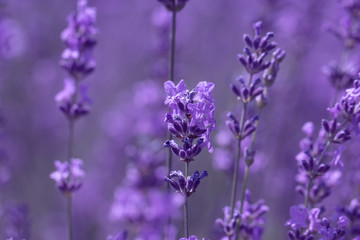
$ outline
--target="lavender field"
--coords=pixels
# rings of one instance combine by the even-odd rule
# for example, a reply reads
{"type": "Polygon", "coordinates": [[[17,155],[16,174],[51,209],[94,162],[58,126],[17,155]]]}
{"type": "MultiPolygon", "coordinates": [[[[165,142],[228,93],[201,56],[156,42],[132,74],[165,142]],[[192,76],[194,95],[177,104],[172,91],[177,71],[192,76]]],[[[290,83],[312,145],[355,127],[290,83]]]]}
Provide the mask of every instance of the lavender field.
{"type": "Polygon", "coordinates": [[[245,0],[106,0],[0,0],[0,240],[284,240],[360,240],[360,0],[245,0]]]}

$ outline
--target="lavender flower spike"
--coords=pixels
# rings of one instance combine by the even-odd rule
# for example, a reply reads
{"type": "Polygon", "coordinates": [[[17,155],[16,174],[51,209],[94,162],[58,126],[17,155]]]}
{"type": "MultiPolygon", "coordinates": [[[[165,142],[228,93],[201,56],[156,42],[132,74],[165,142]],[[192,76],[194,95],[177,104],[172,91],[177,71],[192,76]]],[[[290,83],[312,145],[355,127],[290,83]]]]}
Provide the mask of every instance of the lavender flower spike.
{"type": "Polygon", "coordinates": [[[61,33],[61,38],[66,47],[62,54],[62,58],[59,64],[65,69],[77,80],[81,80],[94,70],[96,63],[92,54],[93,48],[96,44],[95,37],[97,33],[97,29],[93,26],[96,20],[96,8],[87,6],[87,0],[79,0],[76,13],[71,14],[68,18],[68,27],[61,33]]]}
{"type": "Polygon", "coordinates": [[[83,161],[80,159],[76,158],[72,158],[70,161],[70,165],[68,162],[55,161],[55,166],[57,170],[53,172],[50,174],[50,178],[54,180],[56,184],[60,191],[67,195],[71,195],[71,194],[79,189],[82,185],[82,180],[85,175],[85,173],[82,168],[83,168],[83,161]]]}
{"type": "MultiPolygon", "coordinates": [[[[206,145],[210,153],[213,151],[212,145],[210,139],[210,134],[216,127],[216,122],[214,118],[215,102],[211,94],[215,86],[213,83],[204,81],[198,83],[194,90],[189,91],[186,86],[184,80],[182,80],[176,85],[171,81],[167,81],[164,85],[167,96],[165,102],[170,108],[170,113],[166,114],[165,120],[168,124],[169,131],[173,136],[182,140],[191,145],[196,138],[202,138],[201,149],[206,145]]],[[[191,147],[190,146],[185,148],[187,149],[191,147]]]]}

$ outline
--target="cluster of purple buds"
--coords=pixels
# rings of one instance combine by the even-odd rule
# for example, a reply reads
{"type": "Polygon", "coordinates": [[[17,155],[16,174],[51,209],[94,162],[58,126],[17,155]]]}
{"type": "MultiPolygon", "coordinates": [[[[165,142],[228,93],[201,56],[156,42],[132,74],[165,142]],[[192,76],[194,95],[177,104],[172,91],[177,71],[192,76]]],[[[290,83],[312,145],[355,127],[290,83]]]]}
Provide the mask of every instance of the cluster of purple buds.
{"type": "Polygon", "coordinates": [[[321,221],[319,217],[322,211],[318,208],[313,208],[309,210],[304,206],[291,206],[290,211],[290,219],[286,223],[287,226],[290,226],[291,230],[288,233],[288,240],[315,240],[314,234],[315,236],[321,227],[321,221]]]}
{"type": "Polygon", "coordinates": [[[343,41],[345,47],[349,48],[353,48],[359,43],[360,37],[360,29],[358,25],[360,18],[360,4],[358,0],[342,0],[343,6],[347,13],[347,15],[343,17],[343,18],[340,23],[340,27],[334,27],[330,26],[329,29],[332,32],[341,40],[343,41]]]}
{"type": "Polygon", "coordinates": [[[232,84],[230,86],[233,92],[237,97],[240,100],[244,103],[248,103],[255,99],[258,95],[262,94],[263,90],[263,89],[260,85],[261,81],[258,77],[255,81],[251,82],[249,86],[246,85],[243,78],[239,78],[240,86],[240,88],[239,89],[236,85],[232,84]]]}
{"type": "Polygon", "coordinates": [[[196,190],[200,183],[200,180],[208,176],[208,175],[207,171],[203,171],[200,175],[199,171],[195,171],[192,175],[185,178],[184,174],[180,171],[176,171],[172,171],[169,176],[170,177],[165,177],[165,182],[166,180],[169,184],[175,191],[180,193],[187,197],[191,196],[196,190]],[[177,177],[177,180],[172,179],[177,177]]]}
{"type": "Polygon", "coordinates": [[[53,172],[50,174],[50,178],[54,180],[56,184],[56,185],[59,189],[61,191],[65,194],[71,196],[73,192],[77,191],[82,185],[82,181],[84,176],[85,176],[85,172],[83,170],[83,161],[77,158],[73,158],[68,162],[55,161],[55,166],[57,170],[53,172]]]}
{"type": "Polygon", "coordinates": [[[338,110],[341,110],[343,117],[350,122],[354,123],[355,124],[359,122],[360,114],[360,80],[355,80],[353,84],[353,88],[350,88],[346,90],[346,95],[341,99],[340,103],[335,106],[338,110]]]}
{"type": "Polygon", "coordinates": [[[214,113],[215,107],[214,100],[211,94],[214,88],[214,84],[210,82],[199,82],[194,90],[188,91],[185,83],[182,79],[176,87],[172,81],[168,81],[164,84],[167,95],[165,103],[169,105],[170,112],[166,114],[165,120],[168,124],[168,129],[171,134],[183,142],[183,147],[181,148],[177,146],[174,141],[168,141],[165,143],[165,147],[171,147],[175,154],[181,157],[182,160],[187,161],[191,161],[194,156],[198,155],[205,145],[211,153],[212,147],[210,139],[210,132],[216,128],[216,123],[214,117],[214,113]]]}
{"type": "Polygon", "coordinates": [[[332,62],[325,67],[324,66],[323,71],[330,81],[333,86],[337,89],[342,90],[340,89],[345,89],[351,87],[354,81],[358,78],[357,75],[357,68],[351,65],[339,66],[336,62],[332,62]]]}
{"type": "Polygon", "coordinates": [[[266,61],[265,58],[270,52],[276,48],[277,43],[273,41],[269,42],[271,38],[275,37],[273,32],[269,32],[263,37],[261,37],[262,27],[263,29],[262,22],[256,22],[253,27],[255,32],[255,35],[253,39],[245,33],[244,37],[244,41],[247,45],[244,49],[245,55],[241,54],[237,55],[240,62],[245,68],[249,74],[255,74],[260,72],[266,69],[271,65],[270,61],[266,61]]]}
{"type": "Polygon", "coordinates": [[[351,139],[351,133],[349,129],[340,129],[340,123],[338,123],[336,118],[335,118],[330,121],[323,119],[322,122],[322,127],[326,134],[329,140],[330,140],[334,143],[342,144],[343,143],[351,139]]]}
{"type": "Polygon", "coordinates": [[[76,13],[71,14],[68,18],[68,27],[61,33],[61,38],[66,47],[62,54],[60,65],[70,74],[71,78],[66,78],[64,81],[64,88],[56,95],[55,100],[61,111],[70,119],[76,119],[89,113],[91,101],[87,95],[87,86],[81,84],[80,81],[82,80],[95,69],[96,63],[92,53],[93,49],[96,44],[96,38],[97,30],[94,26],[96,18],[96,8],[90,7],[87,6],[87,0],[78,0],[76,13]]]}
{"type": "Polygon", "coordinates": [[[233,239],[237,231],[239,231],[239,236],[241,236],[241,239],[261,239],[263,231],[263,226],[265,223],[265,219],[264,217],[265,213],[269,211],[269,207],[264,204],[266,203],[262,199],[254,203],[251,203],[250,191],[246,190],[244,205],[242,214],[240,214],[240,208],[241,202],[239,201],[236,208],[234,210],[233,216],[231,217],[230,207],[226,206],[224,209],[224,219],[217,219],[216,222],[222,229],[226,237],[233,239]],[[240,225],[236,224],[240,221],[240,225]]]}
{"type": "Polygon", "coordinates": [[[194,161],[194,157],[196,157],[201,151],[201,146],[203,142],[203,138],[198,139],[194,145],[193,143],[193,139],[189,138],[184,138],[183,141],[183,145],[182,149],[174,140],[168,140],[164,143],[164,147],[170,147],[172,151],[175,155],[179,156],[181,161],[187,162],[194,161]]]}
{"type": "MultiPolygon", "coordinates": [[[[313,204],[319,203],[331,193],[331,188],[337,181],[341,175],[337,170],[331,170],[332,162],[327,163],[324,160],[325,153],[324,152],[327,144],[335,138],[329,136],[332,128],[333,129],[337,128],[337,124],[334,120],[330,123],[323,119],[323,126],[316,138],[314,135],[314,124],[310,122],[305,123],[302,129],[306,136],[305,138],[300,141],[301,152],[296,157],[299,168],[298,167],[299,172],[296,179],[299,184],[296,188],[297,192],[304,196],[307,194],[307,186],[310,180],[314,183],[311,187],[308,198],[309,202],[313,204]]],[[[335,141],[336,143],[341,136],[338,136],[335,141]]],[[[334,152],[334,159],[338,157],[334,152]]]]}
{"type": "Polygon", "coordinates": [[[226,124],[230,130],[234,135],[237,139],[243,139],[252,134],[256,129],[255,122],[259,119],[258,115],[256,115],[253,117],[245,121],[243,131],[241,131],[239,122],[236,118],[233,113],[229,112],[228,115],[227,115],[229,119],[226,122],[226,124]]]}
{"type": "Polygon", "coordinates": [[[186,4],[189,0],[157,0],[161,3],[170,11],[173,12],[178,12],[182,10],[185,6],[186,4]]]}
{"type": "Polygon", "coordinates": [[[77,12],[72,14],[68,17],[68,27],[62,32],[61,37],[66,47],[62,54],[62,58],[60,64],[68,71],[71,76],[77,80],[81,80],[82,79],[94,70],[96,63],[92,53],[93,48],[96,44],[96,38],[97,30],[94,26],[96,19],[96,8],[90,7],[87,6],[87,0],[78,0],[77,12]]]}
{"type": "MultiPolygon", "coordinates": [[[[243,212],[241,215],[241,220],[239,229],[242,239],[261,239],[265,222],[265,218],[264,215],[269,211],[269,207],[265,204],[265,200],[261,199],[254,203],[251,202],[251,198],[249,189],[246,192],[244,205],[243,208],[243,212]]],[[[238,202],[238,206],[240,209],[240,202],[238,202]]]]}
{"type": "Polygon", "coordinates": [[[348,219],[344,216],[340,216],[337,222],[337,226],[332,228],[330,224],[328,219],[324,218],[322,219],[321,223],[321,227],[320,231],[319,231],[322,237],[320,240],[343,240],[346,233],[347,233],[348,219]]]}
{"type": "Polygon", "coordinates": [[[234,236],[235,236],[237,229],[237,223],[240,218],[240,214],[238,210],[235,210],[232,218],[231,215],[231,210],[229,206],[225,206],[223,210],[224,215],[224,219],[216,219],[216,222],[220,227],[225,235],[226,236],[231,238],[234,236]]]}
{"type": "Polygon", "coordinates": [[[60,110],[70,119],[77,119],[88,114],[90,111],[90,106],[92,102],[90,98],[87,95],[87,86],[81,86],[78,90],[76,86],[77,82],[70,78],[64,79],[64,86],[63,90],[58,93],[55,97],[55,100],[60,110]]]}
{"type": "Polygon", "coordinates": [[[340,207],[338,208],[338,212],[346,216],[350,222],[349,226],[351,227],[350,230],[351,235],[354,236],[360,237],[360,204],[358,200],[359,199],[353,198],[348,206],[340,207]]]}
{"type": "Polygon", "coordinates": [[[275,81],[277,74],[278,73],[280,68],[280,64],[284,59],[286,55],[286,53],[285,51],[280,49],[276,49],[273,53],[270,61],[270,65],[264,72],[262,77],[262,81],[264,85],[268,87],[272,86],[275,81]]]}

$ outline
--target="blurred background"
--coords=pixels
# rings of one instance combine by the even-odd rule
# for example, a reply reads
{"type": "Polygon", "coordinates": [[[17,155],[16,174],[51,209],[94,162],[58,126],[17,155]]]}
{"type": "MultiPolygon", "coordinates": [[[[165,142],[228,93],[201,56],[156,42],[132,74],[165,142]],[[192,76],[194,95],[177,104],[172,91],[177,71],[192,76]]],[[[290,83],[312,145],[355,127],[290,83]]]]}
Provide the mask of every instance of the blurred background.
{"type": "MultiPolygon", "coordinates": [[[[190,233],[208,239],[219,239],[221,232],[216,226],[215,219],[223,217],[222,208],[229,204],[232,172],[218,169],[222,156],[218,148],[224,144],[221,139],[226,132],[225,119],[228,111],[237,111],[240,105],[229,89],[229,84],[245,71],[236,58],[244,46],[242,37],[245,32],[253,35],[252,23],[262,19],[265,31],[274,31],[279,46],[288,52],[274,86],[270,91],[270,101],[261,116],[256,145],[258,157],[250,175],[249,186],[254,200],[263,199],[270,208],[267,216],[264,239],[286,239],[287,228],[283,225],[289,218],[289,206],[300,203],[304,200],[295,192],[295,176],[297,169],[295,157],[299,150],[298,143],[303,136],[301,129],[304,122],[313,121],[319,128],[321,119],[327,116],[326,108],[331,104],[335,92],[322,68],[333,60],[338,61],[342,50],[342,43],[323,28],[327,24],[338,24],[344,11],[336,0],[299,1],[295,0],[190,0],[184,9],[178,14],[175,83],[184,78],[189,88],[194,88],[198,81],[210,81],[215,83],[216,117],[218,128],[212,135],[215,151],[211,154],[204,150],[191,166],[191,170],[208,171],[209,175],[190,199],[190,233]]],[[[160,149],[167,136],[163,115],[168,108],[163,104],[164,97],[163,84],[167,79],[167,69],[169,17],[157,0],[89,0],[89,5],[97,8],[98,43],[94,50],[97,66],[95,72],[85,80],[89,87],[89,94],[93,101],[91,114],[77,122],[75,130],[75,155],[83,159],[86,173],[83,186],[74,196],[74,229],[75,239],[106,239],[107,235],[129,228],[128,224],[111,217],[115,192],[125,184],[128,169],[141,162],[137,154],[154,142],[152,137],[157,137],[160,149]]],[[[54,102],[54,96],[62,89],[63,79],[68,75],[59,65],[60,56],[64,46],[60,39],[60,33],[67,25],[66,16],[75,10],[76,4],[74,0],[2,0],[0,14],[0,122],[1,126],[0,145],[1,150],[0,173],[0,205],[8,206],[10,210],[2,210],[2,229],[9,225],[20,228],[29,240],[64,240],[66,230],[65,199],[48,176],[54,169],[53,160],[65,160],[66,154],[68,128],[66,119],[54,102]],[[10,211],[11,219],[6,221],[6,211],[10,211]]],[[[168,150],[162,149],[159,158],[163,162],[168,150]]],[[[183,169],[183,164],[175,160],[174,169],[183,169]]],[[[175,220],[181,234],[181,220],[175,220]]],[[[350,59],[355,65],[358,61],[355,55],[350,59]]]]}

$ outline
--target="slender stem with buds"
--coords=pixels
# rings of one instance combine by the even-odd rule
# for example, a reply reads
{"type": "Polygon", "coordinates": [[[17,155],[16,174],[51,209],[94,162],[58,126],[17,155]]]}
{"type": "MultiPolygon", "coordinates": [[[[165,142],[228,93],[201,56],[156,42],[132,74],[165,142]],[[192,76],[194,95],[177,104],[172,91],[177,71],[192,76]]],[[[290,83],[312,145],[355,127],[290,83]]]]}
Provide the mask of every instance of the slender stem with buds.
{"type": "MultiPolygon", "coordinates": [[[[169,73],[169,80],[174,82],[174,75],[175,55],[175,50],[176,30],[176,11],[172,11],[172,23],[170,39],[170,50],[169,73]]],[[[172,153],[171,148],[169,148],[168,155],[167,166],[168,170],[168,174],[170,174],[172,167],[172,153]]],[[[172,136],[170,132],[168,137],[171,141],[172,137],[172,136]]]]}
{"type": "MultiPolygon", "coordinates": [[[[337,133],[346,125],[347,121],[345,120],[338,128],[338,130],[330,136],[326,143],[325,147],[320,156],[317,162],[317,168],[323,162],[325,155],[328,150],[329,149],[332,142],[337,133]]],[[[307,186],[307,190],[304,204],[307,209],[308,206],[310,197],[310,193],[312,186],[314,178],[311,175],[307,186]]]]}

